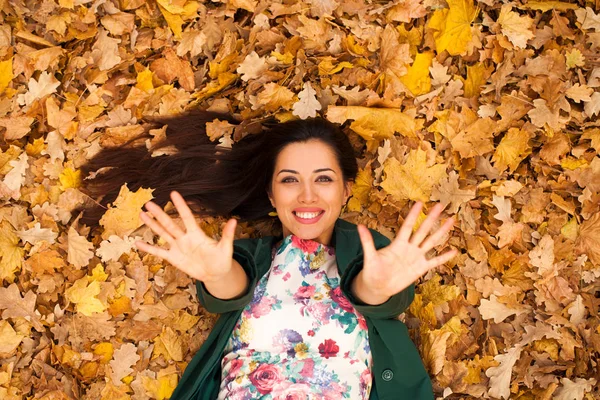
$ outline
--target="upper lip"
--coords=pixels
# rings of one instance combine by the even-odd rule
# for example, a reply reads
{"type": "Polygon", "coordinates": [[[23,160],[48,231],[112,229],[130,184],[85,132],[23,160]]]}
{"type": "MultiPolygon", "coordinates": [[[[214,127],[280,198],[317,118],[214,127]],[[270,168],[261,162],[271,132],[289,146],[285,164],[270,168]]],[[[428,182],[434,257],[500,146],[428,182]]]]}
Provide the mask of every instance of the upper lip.
{"type": "Polygon", "coordinates": [[[320,212],[324,210],[322,209],[312,207],[314,208],[298,208],[293,210],[293,212],[320,212]]]}

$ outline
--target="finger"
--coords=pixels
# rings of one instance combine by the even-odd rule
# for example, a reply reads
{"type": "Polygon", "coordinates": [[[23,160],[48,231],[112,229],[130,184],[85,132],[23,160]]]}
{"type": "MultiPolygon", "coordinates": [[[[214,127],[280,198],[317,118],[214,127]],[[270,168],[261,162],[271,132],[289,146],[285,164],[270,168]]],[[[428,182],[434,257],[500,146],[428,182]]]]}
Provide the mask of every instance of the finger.
{"type": "Polygon", "coordinates": [[[424,204],[420,201],[417,201],[412,207],[402,225],[400,231],[396,240],[404,241],[408,241],[411,235],[413,228],[421,210],[424,204]]]}
{"type": "Polygon", "coordinates": [[[365,225],[359,224],[357,228],[358,228],[359,236],[363,250],[364,257],[366,265],[367,260],[372,260],[376,255],[377,250],[376,250],[371,233],[365,225]]]}
{"type": "Polygon", "coordinates": [[[154,219],[149,216],[145,211],[141,211],[139,215],[143,222],[147,225],[157,234],[170,244],[174,243],[175,239],[154,219]]]}
{"type": "Polygon", "coordinates": [[[172,191],[170,194],[174,204],[178,212],[182,219],[185,226],[187,232],[194,232],[201,231],[204,233],[197,224],[193,214],[182,195],[176,191],[172,191]]]}
{"type": "Polygon", "coordinates": [[[427,261],[427,270],[434,268],[445,263],[450,260],[458,254],[458,252],[455,248],[451,250],[446,252],[427,261]]]}
{"type": "Polygon", "coordinates": [[[451,230],[453,226],[455,221],[454,216],[445,221],[443,225],[423,242],[420,247],[426,252],[428,251],[440,243],[442,238],[446,234],[451,230]]]}
{"type": "Polygon", "coordinates": [[[155,202],[150,201],[145,204],[146,209],[152,212],[152,213],[162,226],[169,234],[171,236],[176,239],[180,237],[184,234],[183,230],[174,222],[172,218],[163,211],[155,202]]]}
{"type": "Polygon", "coordinates": [[[162,248],[150,245],[149,244],[138,240],[134,242],[134,243],[137,248],[145,252],[161,258],[168,261],[168,251],[162,248]]]}
{"type": "Polygon", "coordinates": [[[233,218],[232,218],[227,221],[227,222],[223,229],[223,230],[220,243],[222,243],[228,246],[232,245],[234,240],[235,234],[235,229],[237,224],[237,220],[233,218]]]}
{"type": "Polygon", "coordinates": [[[443,206],[440,202],[434,206],[424,222],[420,225],[418,230],[412,236],[410,242],[414,245],[419,246],[424,239],[430,231],[441,213],[443,206]]]}

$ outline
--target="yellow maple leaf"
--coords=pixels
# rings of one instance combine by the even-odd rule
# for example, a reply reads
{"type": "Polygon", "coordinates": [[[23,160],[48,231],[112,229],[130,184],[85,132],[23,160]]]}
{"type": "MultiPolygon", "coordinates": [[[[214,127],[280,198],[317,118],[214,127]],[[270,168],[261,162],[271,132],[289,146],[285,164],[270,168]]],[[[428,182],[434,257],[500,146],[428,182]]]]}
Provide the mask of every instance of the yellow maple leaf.
{"type": "Polygon", "coordinates": [[[411,199],[409,200],[428,202],[430,198],[433,186],[438,184],[441,179],[447,177],[445,165],[441,164],[428,165],[425,152],[419,148],[410,151],[405,163],[401,164],[397,159],[389,157],[384,164],[384,171],[385,177],[380,186],[398,200],[411,199]]]}
{"type": "Polygon", "coordinates": [[[499,172],[503,172],[507,167],[511,173],[515,170],[521,161],[531,153],[531,149],[528,144],[529,138],[528,132],[517,128],[510,128],[497,147],[492,159],[495,168],[497,168],[499,172]]]}
{"type": "Polygon", "coordinates": [[[198,102],[220,91],[232,83],[236,81],[238,75],[230,72],[225,72],[218,75],[217,80],[210,81],[201,91],[194,94],[192,96],[198,102]]]}
{"type": "Polygon", "coordinates": [[[471,24],[479,13],[479,7],[475,7],[472,0],[448,0],[449,9],[436,10],[429,21],[428,28],[433,30],[433,35],[436,45],[437,54],[447,50],[450,55],[460,55],[466,52],[468,43],[470,42],[472,37],[471,30],[471,24]]]}
{"type": "Polygon", "coordinates": [[[13,56],[7,60],[0,62],[0,95],[8,86],[8,84],[12,81],[13,77],[13,70],[12,65],[13,56]]]}
{"type": "Polygon", "coordinates": [[[158,355],[163,354],[167,359],[171,359],[175,361],[182,361],[184,356],[183,347],[183,342],[181,336],[177,334],[174,330],[169,327],[164,327],[160,335],[155,340],[155,350],[153,353],[153,358],[157,357],[158,355]]]}
{"type": "Polygon", "coordinates": [[[92,275],[87,277],[90,282],[94,281],[103,282],[108,278],[108,274],[106,274],[102,265],[102,264],[98,263],[94,268],[92,271],[92,275]]]}
{"type": "Polygon", "coordinates": [[[467,78],[458,77],[463,81],[464,85],[464,97],[468,98],[476,96],[479,96],[483,85],[486,83],[487,77],[487,73],[485,65],[482,63],[478,63],[472,66],[467,66],[467,78]]]}
{"type": "Polygon", "coordinates": [[[198,2],[194,1],[188,1],[182,6],[175,4],[171,1],[165,0],[157,0],[159,8],[169,27],[177,39],[181,39],[182,30],[182,26],[185,20],[195,17],[199,6],[198,2]]]}
{"type": "Polygon", "coordinates": [[[397,109],[377,108],[353,106],[329,106],[327,113],[327,119],[332,122],[341,124],[350,119],[354,120],[349,127],[366,140],[380,139],[384,139],[392,137],[396,131],[407,137],[417,137],[416,132],[423,127],[424,120],[410,116],[397,109]]]}
{"type": "Polygon", "coordinates": [[[363,206],[367,204],[368,199],[372,186],[372,180],[373,180],[370,167],[359,170],[355,181],[352,187],[352,196],[348,202],[348,212],[356,211],[360,212],[363,206]]]}
{"type": "Polygon", "coordinates": [[[427,93],[431,90],[431,80],[429,72],[429,67],[431,67],[434,55],[433,52],[416,53],[414,62],[408,69],[408,73],[399,79],[410,91],[415,96],[427,93]]]}
{"type": "Polygon", "coordinates": [[[447,284],[440,284],[441,278],[440,274],[436,274],[421,285],[421,294],[423,297],[423,301],[425,304],[429,302],[436,306],[455,299],[460,295],[462,291],[458,286],[447,284]]]}
{"type": "Polygon", "coordinates": [[[65,168],[59,176],[60,186],[60,190],[65,190],[68,188],[77,188],[81,186],[81,170],[74,170],[70,168],[65,168]]]}
{"type": "Polygon", "coordinates": [[[18,245],[19,239],[11,225],[6,221],[0,222],[0,281],[5,280],[12,283],[15,279],[15,273],[21,269],[22,264],[22,260],[24,256],[24,251],[22,247],[18,245]]]}
{"type": "Polygon", "coordinates": [[[17,348],[25,336],[17,333],[13,328],[8,321],[2,320],[0,322],[0,354],[7,355],[11,355],[17,348]]]}
{"type": "Polygon", "coordinates": [[[102,342],[97,344],[93,352],[95,354],[99,356],[99,361],[104,364],[106,364],[111,360],[113,356],[114,350],[112,343],[108,342],[102,342]]]}
{"type": "Polygon", "coordinates": [[[142,383],[145,390],[155,399],[159,400],[163,400],[169,398],[173,393],[178,382],[178,378],[177,374],[169,374],[161,376],[157,379],[153,379],[146,376],[142,376],[142,383]]]}
{"type": "Polygon", "coordinates": [[[318,65],[318,72],[320,76],[327,75],[331,75],[336,73],[340,71],[344,68],[354,68],[354,65],[352,63],[345,61],[341,62],[334,66],[335,57],[328,56],[323,58],[321,62],[318,65]]]}
{"type": "Polygon", "coordinates": [[[564,11],[572,9],[575,10],[579,8],[579,4],[557,1],[528,1],[527,3],[518,7],[520,9],[525,9],[540,10],[543,12],[550,10],[560,11],[564,11]]]}
{"type": "Polygon", "coordinates": [[[105,305],[96,297],[100,292],[101,289],[98,281],[92,281],[88,286],[88,279],[86,275],[84,277],[76,281],[70,288],[65,291],[65,298],[76,305],[76,311],[81,313],[86,316],[90,316],[94,313],[102,312],[106,310],[105,305]]]}
{"type": "Polygon", "coordinates": [[[149,68],[145,68],[145,69],[139,72],[136,77],[136,83],[135,87],[146,92],[150,92],[154,88],[152,80],[153,78],[153,72],[149,68]]]}
{"type": "Polygon", "coordinates": [[[140,188],[135,192],[130,191],[125,183],[121,188],[116,200],[111,205],[99,221],[100,225],[104,227],[102,238],[106,240],[112,235],[116,235],[122,237],[129,234],[142,225],[143,223],[139,216],[139,214],[144,204],[153,198],[152,194],[155,189],[148,189],[140,188]]]}
{"type": "Polygon", "coordinates": [[[263,105],[264,110],[270,112],[276,111],[281,107],[287,110],[289,110],[297,100],[295,94],[291,90],[286,87],[273,82],[271,82],[264,85],[264,90],[257,95],[258,104],[263,105]]]}

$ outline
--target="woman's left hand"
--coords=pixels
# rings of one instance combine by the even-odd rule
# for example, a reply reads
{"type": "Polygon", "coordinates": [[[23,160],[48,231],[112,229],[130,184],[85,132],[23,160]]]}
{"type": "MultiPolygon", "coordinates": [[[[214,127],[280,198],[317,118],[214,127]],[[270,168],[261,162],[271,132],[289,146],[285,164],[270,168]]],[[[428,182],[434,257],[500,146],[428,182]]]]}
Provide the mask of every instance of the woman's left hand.
{"type": "Polygon", "coordinates": [[[454,218],[449,218],[439,229],[428,236],[429,232],[439,217],[444,207],[441,203],[436,204],[415,233],[411,234],[423,205],[422,202],[417,202],[411,209],[400,229],[398,236],[387,246],[378,250],[376,249],[370,232],[364,224],[357,225],[364,254],[364,260],[361,281],[368,292],[380,296],[390,297],[405,289],[428,271],[448,261],[457,254],[456,248],[430,259],[426,259],[426,253],[436,245],[451,228],[454,222],[454,218]]]}

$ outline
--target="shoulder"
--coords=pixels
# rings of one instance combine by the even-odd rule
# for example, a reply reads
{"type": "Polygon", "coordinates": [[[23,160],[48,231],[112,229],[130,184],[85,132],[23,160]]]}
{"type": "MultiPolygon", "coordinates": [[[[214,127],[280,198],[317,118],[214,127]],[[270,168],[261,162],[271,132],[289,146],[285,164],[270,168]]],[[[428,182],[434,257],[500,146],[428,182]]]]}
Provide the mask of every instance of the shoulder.
{"type": "MultiPolygon", "coordinates": [[[[336,237],[339,238],[343,237],[347,240],[360,244],[360,238],[358,232],[357,225],[351,222],[338,218],[335,224],[335,228],[334,228],[336,237]]],[[[373,238],[374,242],[376,248],[380,248],[386,246],[391,242],[390,239],[385,236],[374,229],[368,228],[373,238]]]]}
{"type": "Polygon", "coordinates": [[[234,249],[234,253],[243,253],[247,258],[251,258],[257,264],[266,260],[270,260],[271,256],[271,249],[277,238],[273,236],[265,236],[267,237],[253,238],[247,238],[235,239],[233,243],[234,249]]]}

